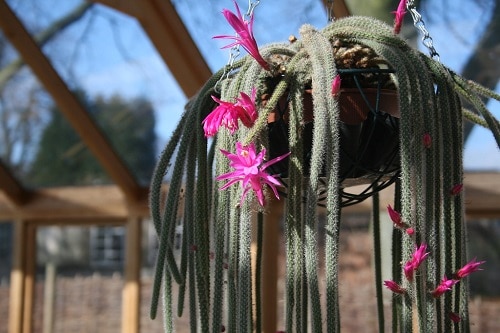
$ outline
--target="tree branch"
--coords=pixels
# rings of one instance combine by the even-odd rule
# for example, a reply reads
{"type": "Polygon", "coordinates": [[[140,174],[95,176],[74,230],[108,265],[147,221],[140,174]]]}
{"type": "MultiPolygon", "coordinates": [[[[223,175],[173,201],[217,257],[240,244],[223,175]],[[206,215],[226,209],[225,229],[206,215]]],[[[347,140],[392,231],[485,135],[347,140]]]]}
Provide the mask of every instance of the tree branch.
{"type": "MultiPolygon", "coordinates": [[[[84,2],[67,15],[52,23],[47,29],[43,31],[35,37],[35,40],[40,47],[44,45],[59,34],[67,27],[81,18],[93,5],[93,3],[88,2],[84,2]]],[[[0,90],[2,90],[7,82],[21,69],[24,64],[23,58],[18,58],[5,67],[0,70],[0,90]]]]}
{"type": "MultiPolygon", "coordinates": [[[[477,44],[475,50],[467,62],[462,72],[463,76],[493,90],[496,86],[500,77],[500,0],[496,0],[494,5],[492,17],[483,35],[477,44]]],[[[474,126],[473,122],[465,122],[464,135],[466,141],[474,126]]],[[[487,98],[482,101],[486,102],[487,98]]]]}

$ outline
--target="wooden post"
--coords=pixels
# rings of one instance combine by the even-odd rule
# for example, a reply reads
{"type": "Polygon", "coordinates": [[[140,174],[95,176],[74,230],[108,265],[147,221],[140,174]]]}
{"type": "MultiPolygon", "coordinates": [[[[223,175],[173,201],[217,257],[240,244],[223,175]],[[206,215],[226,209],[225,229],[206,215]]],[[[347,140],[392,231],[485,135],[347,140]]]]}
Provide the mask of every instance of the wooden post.
{"type": "Polygon", "coordinates": [[[14,223],[14,234],[13,265],[11,275],[10,306],[9,307],[9,333],[22,333],[31,331],[34,288],[35,276],[34,276],[36,256],[36,226],[28,223],[22,220],[16,220],[14,223]]]}
{"type": "Polygon", "coordinates": [[[53,333],[54,329],[54,311],[55,295],[56,273],[56,265],[52,262],[47,262],[45,272],[44,295],[43,318],[43,324],[42,333],[53,333]]]}
{"type": "Polygon", "coordinates": [[[14,221],[13,246],[13,259],[11,275],[10,300],[9,311],[9,333],[21,333],[22,331],[24,300],[24,286],[25,254],[26,250],[25,245],[25,240],[26,226],[25,222],[21,220],[14,221]]]}
{"type": "Polygon", "coordinates": [[[269,206],[270,208],[269,212],[264,216],[263,237],[262,272],[262,297],[262,328],[264,333],[275,333],[277,325],[277,296],[279,247],[281,243],[280,224],[283,214],[283,209],[284,205],[283,200],[272,199],[269,206]]]}
{"type": "Polygon", "coordinates": [[[130,216],[126,224],[125,260],[124,277],[125,279],[124,284],[122,302],[122,332],[127,333],[135,333],[139,332],[140,322],[140,275],[142,248],[141,244],[142,236],[142,221],[140,217],[134,216],[130,216]]]}
{"type": "Polygon", "coordinates": [[[24,242],[26,249],[24,253],[25,257],[24,261],[25,265],[24,270],[24,296],[23,319],[22,329],[23,333],[31,333],[32,331],[34,299],[35,276],[36,258],[36,234],[37,228],[35,224],[31,223],[26,223],[26,232],[24,242]]]}

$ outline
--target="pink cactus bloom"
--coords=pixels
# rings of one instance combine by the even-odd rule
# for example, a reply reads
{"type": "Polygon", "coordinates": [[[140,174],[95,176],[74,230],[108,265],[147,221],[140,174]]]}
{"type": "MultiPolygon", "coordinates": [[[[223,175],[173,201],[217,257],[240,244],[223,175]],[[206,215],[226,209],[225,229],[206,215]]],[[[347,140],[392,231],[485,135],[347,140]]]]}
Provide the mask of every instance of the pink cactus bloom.
{"type": "Polygon", "coordinates": [[[223,39],[229,39],[234,40],[234,42],[222,48],[230,48],[237,45],[241,45],[265,70],[270,70],[269,64],[266,61],[260,54],[256,41],[253,34],[253,14],[250,18],[249,21],[245,20],[242,16],[236,1],[234,1],[237,15],[229,10],[224,8],[222,12],[228,22],[236,32],[238,36],[223,35],[215,36],[212,38],[223,39]]]}
{"type": "Polygon", "coordinates": [[[240,119],[246,127],[252,127],[256,120],[258,116],[255,105],[256,92],[256,88],[252,88],[251,95],[249,97],[246,93],[240,92],[241,97],[237,99],[236,105],[240,106],[245,112],[242,113],[240,119]]]}
{"type": "Polygon", "coordinates": [[[413,281],[413,277],[415,268],[414,269],[413,262],[410,260],[404,265],[403,270],[404,274],[408,281],[413,281]]]}
{"type": "Polygon", "coordinates": [[[453,322],[458,323],[461,321],[461,318],[457,313],[451,312],[449,313],[449,317],[453,322]]]}
{"type": "Polygon", "coordinates": [[[423,261],[428,256],[429,252],[425,252],[427,249],[427,245],[424,243],[417,248],[416,249],[413,255],[412,261],[414,262],[414,265],[416,269],[418,268],[423,261]]]}
{"type": "Polygon", "coordinates": [[[408,235],[411,236],[415,233],[415,230],[412,228],[410,227],[405,230],[408,235]]]}
{"type": "Polygon", "coordinates": [[[436,298],[437,298],[444,294],[446,291],[451,290],[451,289],[455,284],[459,282],[459,280],[452,279],[448,279],[445,275],[441,282],[431,293],[435,299],[436,298]]]}
{"type": "Polygon", "coordinates": [[[214,136],[218,131],[221,125],[228,128],[232,134],[239,128],[238,121],[239,120],[247,127],[251,127],[257,118],[257,114],[255,106],[255,101],[256,91],[254,87],[250,96],[240,91],[240,98],[238,98],[236,103],[234,103],[223,101],[212,95],[212,99],[219,104],[202,122],[204,130],[205,136],[208,137],[214,136]]]}
{"type": "Polygon", "coordinates": [[[450,195],[455,196],[459,195],[462,192],[463,188],[463,184],[455,184],[451,189],[450,191],[450,195]]]}
{"type": "Polygon", "coordinates": [[[481,270],[483,270],[478,266],[480,265],[484,263],[485,263],[485,261],[481,261],[477,262],[475,257],[473,260],[472,260],[461,268],[456,272],[455,276],[459,279],[463,278],[476,271],[481,270]]]}
{"type": "Polygon", "coordinates": [[[389,216],[395,225],[400,228],[404,228],[405,226],[402,221],[401,214],[392,208],[393,207],[389,204],[387,207],[387,209],[389,216]]]}
{"type": "Polygon", "coordinates": [[[247,146],[243,146],[240,142],[236,142],[236,155],[221,149],[221,152],[231,161],[229,165],[236,170],[220,175],[215,179],[219,180],[230,180],[219,189],[224,190],[236,183],[240,182],[243,190],[240,205],[250,190],[254,191],[261,206],[265,206],[265,201],[263,189],[263,185],[266,184],[271,188],[276,198],[279,199],[279,196],[276,187],[280,185],[279,181],[275,177],[268,174],[265,169],[271,165],[286,158],[290,153],[285,154],[275,158],[265,163],[263,163],[266,152],[264,148],[258,155],[255,149],[255,145],[252,143],[247,146]]]}
{"type": "Polygon", "coordinates": [[[341,78],[339,74],[337,74],[333,80],[332,83],[331,91],[332,95],[336,97],[337,96],[339,95],[341,86],[341,78]]]}
{"type": "Polygon", "coordinates": [[[400,1],[396,10],[392,12],[395,16],[394,26],[394,30],[393,30],[395,34],[399,34],[400,32],[404,17],[406,13],[406,0],[400,0],[400,1]]]}
{"type": "Polygon", "coordinates": [[[429,133],[425,133],[423,136],[422,141],[423,139],[423,144],[426,149],[430,149],[432,145],[432,138],[430,134],[429,133]]]}
{"type": "Polygon", "coordinates": [[[407,262],[403,268],[405,276],[410,281],[414,280],[413,279],[413,273],[418,269],[421,264],[425,259],[428,256],[429,252],[426,252],[428,246],[424,243],[417,247],[413,254],[411,259],[407,262]]]}
{"type": "Polygon", "coordinates": [[[392,280],[386,280],[385,282],[384,280],[384,285],[394,293],[403,294],[407,291],[399,285],[399,284],[392,280]]]}

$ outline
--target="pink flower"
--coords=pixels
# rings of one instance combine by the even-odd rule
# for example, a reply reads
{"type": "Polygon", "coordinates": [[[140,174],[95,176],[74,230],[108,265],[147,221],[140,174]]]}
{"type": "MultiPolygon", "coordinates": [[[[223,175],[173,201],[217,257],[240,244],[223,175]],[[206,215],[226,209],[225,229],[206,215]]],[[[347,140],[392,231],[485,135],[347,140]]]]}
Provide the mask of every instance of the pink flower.
{"type": "Polygon", "coordinates": [[[241,97],[237,99],[236,105],[240,106],[245,112],[241,115],[240,119],[246,127],[252,127],[258,116],[255,105],[256,89],[252,87],[251,96],[249,96],[243,92],[239,92],[241,97]]]}
{"type": "Polygon", "coordinates": [[[446,275],[444,277],[439,285],[431,292],[434,298],[438,298],[439,297],[447,291],[451,289],[455,284],[459,282],[459,280],[451,279],[447,279],[446,275]]]}
{"type": "Polygon", "coordinates": [[[387,209],[389,216],[395,225],[400,228],[404,228],[405,226],[402,221],[402,219],[400,213],[393,209],[391,205],[389,205],[388,204],[387,209]]]}
{"type": "Polygon", "coordinates": [[[385,282],[384,280],[384,285],[394,293],[403,294],[407,291],[394,281],[390,280],[386,280],[385,282]]]}
{"type": "Polygon", "coordinates": [[[406,13],[405,8],[406,10],[406,0],[400,0],[399,4],[398,5],[397,10],[392,12],[395,15],[394,30],[393,30],[395,34],[399,34],[400,32],[404,17],[406,13]]]}
{"type": "Polygon", "coordinates": [[[459,194],[460,194],[463,189],[463,184],[456,184],[451,188],[450,193],[450,195],[455,196],[459,194]]]}
{"type": "Polygon", "coordinates": [[[227,183],[220,188],[220,190],[226,189],[235,183],[240,182],[243,188],[243,192],[240,205],[250,189],[254,191],[261,206],[265,205],[263,186],[265,183],[271,188],[276,198],[280,199],[276,187],[280,185],[279,181],[274,177],[265,172],[266,168],[271,165],[286,158],[290,153],[284,154],[265,163],[263,163],[266,152],[265,148],[257,154],[253,143],[247,146],[243,146],[240,142],[236,142],[236,155],[221,149],[222,153],[230,159],[230,164],[235,170],[219,176],[215,179],[220,180],[230,179],[227,183]]]}
{"type": "Polygon", "coordinates": [[[253,34],[253,15],[251,16],[249,21],[243,19],[239,8],[235,0],[234,2],[237,13],[237,15],[227,9],[223,9],[222,12],[228,22],[236,32],[238,36],[221,35],[212,37],[215,38],[230,39],[234,40],[234,42],[222,48],[229,48],[239,44],[266,70],[270,69],[269,65],[260,54],[257,44],[253,34]]]}
{"type": "Polygon", "coordinates": [[[341,85],[341,79],[340,75],[337,74],[333,80],[332,83],[331,92],[334,97],[338,96],[340,91],[341,85]]]}
{"type": "Polygon", "coordinates": [[[418,269],[421,264],[425,259],[428,256],[429,252],[425,252],[428,246],[424,243],[417,248],[416,249],[413,254],[411,259],[407,262],[403,268],[405,276],[410,281],[414,280],[413,279],[413,273],[418,269]]]}
{"type": "Polygon", "coordinates": [[[432,145],[432,138],[430,134],[429,133],[425,133],[423,136],[423,144],[425,148],[430,149],[432,145]]]}
{"type": "Polygon", "coordinates": [[[411,260],[404,265],[403,269],[405,276],[409,282],[413,280],[413,276],[414,272],[415,269],[411,260]]]}
{"type": "Polygon", "coordinates": [[[461,268],[456,272],[455,276],[459,279],[463,278],[476,271],[481,270],[478,266],[486,262],[484,261],[477,262],[475,257],[473,260],[472,260],[461,268]]]}
{"type": "Polygon", "coordinates": [[[461,321],[461,318],[457,313],[451,312],[449,313],[449,317],[453,322],[458,323],[461,321]]]}
{"type": "Polygon", "coordinates": [[[254,87],[250,96],[240,91],[240,98],[238,98],[236,103],[234,103],[223,101],[212,95],[212,99],[219,104],[202,122],[206,138],[207,137],[214,136],[218,131],[220,126],[223,126],[229,129],[232,135],[239,127],[238,124],[238,118],[247,127],[251,127],[257,118],[257,114],[255,106],[255,101],[256,91],[254,87]]]}
{"type": "Polygon", "coordinates": [[[411,228],[408,228],[405,230],[407,234],[411,236],[412,235],[415,233],[414,229],[410,227],[411,228]]]}
{"type": "Polygon", "coordinates": [[[413,260],[415,268],[418,268],[423,261],[428,256],[429,252],[425,252],[427,249],[427,245],[424,243],[417,248],[416,249],[413,255],[412,262],[413,260]]]}

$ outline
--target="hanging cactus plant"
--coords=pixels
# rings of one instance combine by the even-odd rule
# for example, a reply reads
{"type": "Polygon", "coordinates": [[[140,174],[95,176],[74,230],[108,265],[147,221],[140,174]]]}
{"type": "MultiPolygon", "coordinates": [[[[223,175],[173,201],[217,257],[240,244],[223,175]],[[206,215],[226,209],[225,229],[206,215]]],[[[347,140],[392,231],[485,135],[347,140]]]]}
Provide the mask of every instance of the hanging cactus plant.
{"type": "MultiPolygon", "coordinates": [[[[182,316],[186,289],[189,290],[189,313],[192,332],[260,332],[260,306],[266,299],[253,288],[254,275],[266,267],[252,266],[251,251],[253,220],[256,215],[260,222],[267,210],[270,197],[281,198],[283,179],[269,170],[278,163],[287,162],[285,212],[286,267],[286,332],[339,332],[341,325],[338,285],[339,240],[342,179],[340,175],[341,155],[340,130],[343,125],[340,113],[339,97],[350,83],[338,77],[341,70],[347,68],[389,68],[385,88],[396,90],[399,109],[397,117],[397,170],[390,171],[398,178],[394,208],[389,207],[389,213],[395,225],[392,254],[393,276],[383,283],[393,292],[393,332],[411,332],[415,326],[422,332],[466,332],[469,324],[467,307],[468,297],[465,276],[480,268],[478,260],[467,263],[464,217],[462,150],[463,144],[462,121],[464,117],[489,129],[500,147],[500,125],[481,102],[481,96],[500,100],[499,95],[461,77],[437,61],[413,49],[387,25],[371,18],[353,17],[337,20],[320,31],[307,24],[300,29],[300,37],[292,43],[279,43],[257,48],[251,29],[253,18],[245,22],[238,10],[236,14],[225,11],[225,16],[238,33],[235,42],[251,54],[217,72],[186,106],[185,112],[159,160],[151,186],[151,214],[160,240],[152,304],[152,318],[156,315],[162,284],[164,296],[165,331],[173,332],[173,308],[182,316]],[[287,150],[269,157],[268,121],[284,97],[287,102],[287,150]],[[310,154],[304,154],[304,89],[311,89],[313,112],[310,154]],[[178,225],[182,226],[182,249],[180,258],[175,257],[172,245],[178,225]],[[319,226],[317,204],[322,200],[327,212],[325,225],[319,226]],[[163,190],[164,177],[170,169],[171,176],[165,196],[163,190]],[[179,285],[179,296],[175,301],[172,297],[172,283],[179,285]],[[476,110],[463,110],[461,99],[467,100],[476,110]],[[320,274],[318,269],[323,264],[326,272],[320,274]],[[257,304],[254,309],[252,296],[257,304]]],[[[377,281],[377,289],[384,287],[381,281],[377,281]]],[[[364,80],[369,81],[374,77],[367,75],[364,80]]]]}

